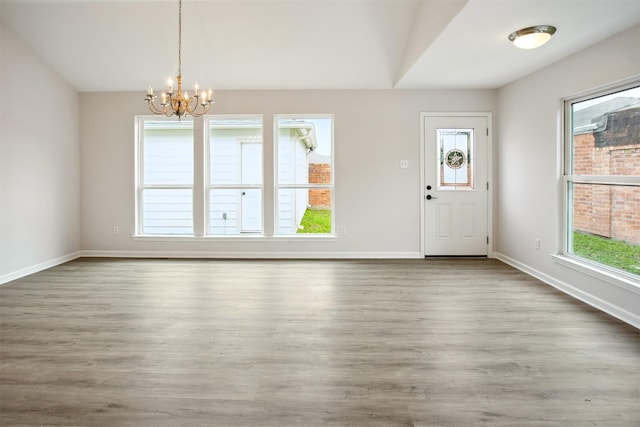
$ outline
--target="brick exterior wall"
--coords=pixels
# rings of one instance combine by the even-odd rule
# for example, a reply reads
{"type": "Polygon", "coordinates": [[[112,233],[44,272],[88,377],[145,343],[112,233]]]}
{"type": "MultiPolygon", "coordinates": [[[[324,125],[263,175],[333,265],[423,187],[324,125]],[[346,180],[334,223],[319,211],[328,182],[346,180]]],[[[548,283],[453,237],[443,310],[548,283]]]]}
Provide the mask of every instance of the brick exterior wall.
{"type": "MultiPolygon", "coordinates": [[[[319,210],[331,209],[331,191],[328,189],[309,189],[309,201],[310,209],[319,210]]],[[[330,164],[322,163],[309,163],[309,183],[318,184],[325,184],[331,182],[331,171],[330,164]]]]}
{"type": "MultiPolygon", "coordinates": [[[[574,200],[573,221],[575,230],[640,245],[640,188],[634,187],[574,184],[574,200]]],[[[629,110],[631,111],[614,113],[616,120],[610,120],[605,131],[593,133],[575,135],[574,140],[574,173],[592,175],[640,175],[640,138],[637,138],[640,127],[640,110],[629,110]]]]}

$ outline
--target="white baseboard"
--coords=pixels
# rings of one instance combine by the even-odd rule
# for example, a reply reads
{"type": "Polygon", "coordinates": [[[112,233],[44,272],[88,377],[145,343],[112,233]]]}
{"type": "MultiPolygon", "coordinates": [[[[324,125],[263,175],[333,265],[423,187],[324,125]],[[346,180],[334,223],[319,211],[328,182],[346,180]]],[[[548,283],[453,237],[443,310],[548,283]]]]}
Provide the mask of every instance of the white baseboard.
{"type": "Polygon", "coordinates": [[[76,252],[69,254],[46,261],[33,266],[28,267],[0,276],[0,285],[4,284],[9,282],[41,271],[46,269],[51,268],[64,263],[75,259],[81,257],[81,252],[76,252]]]}
{"type": "Polygon", "coordinates": [[[640,316],[634,313],[628,311],[600,298],[586,292],[560,280],[500,253],[494,253],[495,257],[501,261],[540,280],[545,283],[585,303],[639,329],[640,329],[640,316]]]}
{"type": "Polygon", "coordinates": [[[419,251],[413,252],[335,252],[331,251],[323,252],[288,252],[246,251],[228,252],[216,251],[212,252],[196,251],[102,251],[90,250],[81,252],[81,257],[101,257],[124,258],[192,258],[213,259],[217,258],[222,259],[420,259],[422,256],[419,251]]]}

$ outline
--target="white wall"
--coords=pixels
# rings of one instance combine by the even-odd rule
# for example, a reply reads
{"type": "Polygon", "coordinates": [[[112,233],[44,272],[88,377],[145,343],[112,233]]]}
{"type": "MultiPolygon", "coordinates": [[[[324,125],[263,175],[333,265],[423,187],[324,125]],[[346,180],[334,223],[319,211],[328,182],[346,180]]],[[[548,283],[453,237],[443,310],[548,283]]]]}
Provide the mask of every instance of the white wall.
{"type": "MultiPolygon", "coordinates": [[[[134,229],[134,115],[148,113],[143,93],[82,93],[80,126],[82,143],[82,247],[90,255],[151,255],[158,253],[187,256],[336,256],[405,257],[420,256],[420,202],[419,173],[420,131],[419,114],[423,111],[494,111],[495,91],[489,90],[431,91],[427,90],[365,91],[356,90],[312,91],[217,91],[213,112],[221,114],[264,114],[265,211],[273,212],[273,194],[268,189],[273,185],[273,114],[335,114],[336,227],[347,226],[347,234],[328,240],[301,241],[264,239],[185,242],[164,242],[131,239],[134,229]],[[409,169],[399,169],[400,159],[409,159],[409,169]],[[121,233],[115,237],[112,232],[114,226],[120,227],[121,233]]],[[[274,231],[265,214],[265,232],[274,231]]]]}
{"type": "Polygon", "coordinates": [[[498,184],[497,192],[498,208],[496,214],[499,235],[497,249],[499,257],[586,301],[630,322],[640,326],[640,290],[632,287],[619,287],[558,264],[551,255],[561,252],[560,235],[562,231],[561,136],[559,128],[563,98],[640,74],[640,25],[584,50],[557,63],[498,90],[498,118],[497,171],[498,184]],[[541,250],[535,250],[534,242],[537,237],[541,242],[541,250]]]}
{"type": "Polygon", "coordinates": [[[1,25],[1,75],[0,92],[2,96],[0,119],[0,284],[13,279],[75,257],[80,248],[79,243],[79,98],[78,93],[10,30],[1,25]]]}

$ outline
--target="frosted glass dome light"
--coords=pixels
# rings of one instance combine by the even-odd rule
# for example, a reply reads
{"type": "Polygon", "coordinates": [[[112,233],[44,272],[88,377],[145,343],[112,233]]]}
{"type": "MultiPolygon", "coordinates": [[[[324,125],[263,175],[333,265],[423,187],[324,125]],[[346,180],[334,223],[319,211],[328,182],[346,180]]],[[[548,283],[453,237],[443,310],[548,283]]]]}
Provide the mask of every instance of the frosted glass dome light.
{"type": "Polygon", "coordinates": [[[526,28],[514,32],[509,35],[509,40],[513,42],[515,46],[524,49],[531,49],[539,47],[549,41],[552,35],[556,32],[556,27],[549,25],[540,25],[526,28]]]}

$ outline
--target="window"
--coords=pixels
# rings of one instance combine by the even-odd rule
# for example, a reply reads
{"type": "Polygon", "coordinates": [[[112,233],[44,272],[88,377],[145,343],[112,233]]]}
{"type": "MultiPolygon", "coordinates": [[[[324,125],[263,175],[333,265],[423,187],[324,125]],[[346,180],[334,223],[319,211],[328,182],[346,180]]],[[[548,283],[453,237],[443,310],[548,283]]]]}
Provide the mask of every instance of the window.
{"type": "Polygon", "coordinates": [[[138,131],[137,210],[137,229],[139,234],[160,235],[193,235],[193,171],[194,165],[193,122],[189,120],[175,121],[142,118],[138,119],[138,131]]]}
{"type": "Polygon", "coordinates": [[[565,254],[579,258],[589,264],[616,274],[629,275],[636,280],[640,275],[640,86],[636,83],[631,86],[566,102],[567,134],[565,145],[565,172],[564,181],[566,197],[566,217],[565,254]]]}
{"type": "Polygon", "coordinates": [[[262,119],[258,117],[235,118],[234,117],[208,117],[206,124],[208,138],[208,173],[206,194],[208,199],[208,235],[218,235],[256,234],[263,232],[263,201],[262,119]]]}
{"type": "Polygon", "coordinates": [[[475,162],[473,154],[474,128],[467,129],[437,129],[438,150],[438,159],[440,166],[437,172],[438,190],[474,190],[475,187],[473,166],[475,162]]]}
{"type": "Polygon", "coordinates": [[[273,124],[274,134],[273,146],[268,140],[267,149],[273,149],[273,162],[265,166],[264,159],[270,152],[265,153],[264,134],[264,123],[262,115],[210,115],[195,120],[187,118],[180,120],[154,116],[136,117],[136,238],[213,238],[247,236],[271,237],[275,235],[324,235],[333,234],[334,226],[333,117],[329,115],[275,116],[273,124]],[[274,207],[265,213],[265,206],[274,207]]]}
{"type": "Polygon", "coordinates": [[[334,186],[333,147],[333,116],[288,116],[280,115],[275,118],[277,124],[275,134],[276,157],[277,163],[275,175],[276,189],[276,218],[275,233],[279,235],[287,235],[308,233],[319,234],[333,234],[334,226],[333,190],[334,186]]]}

